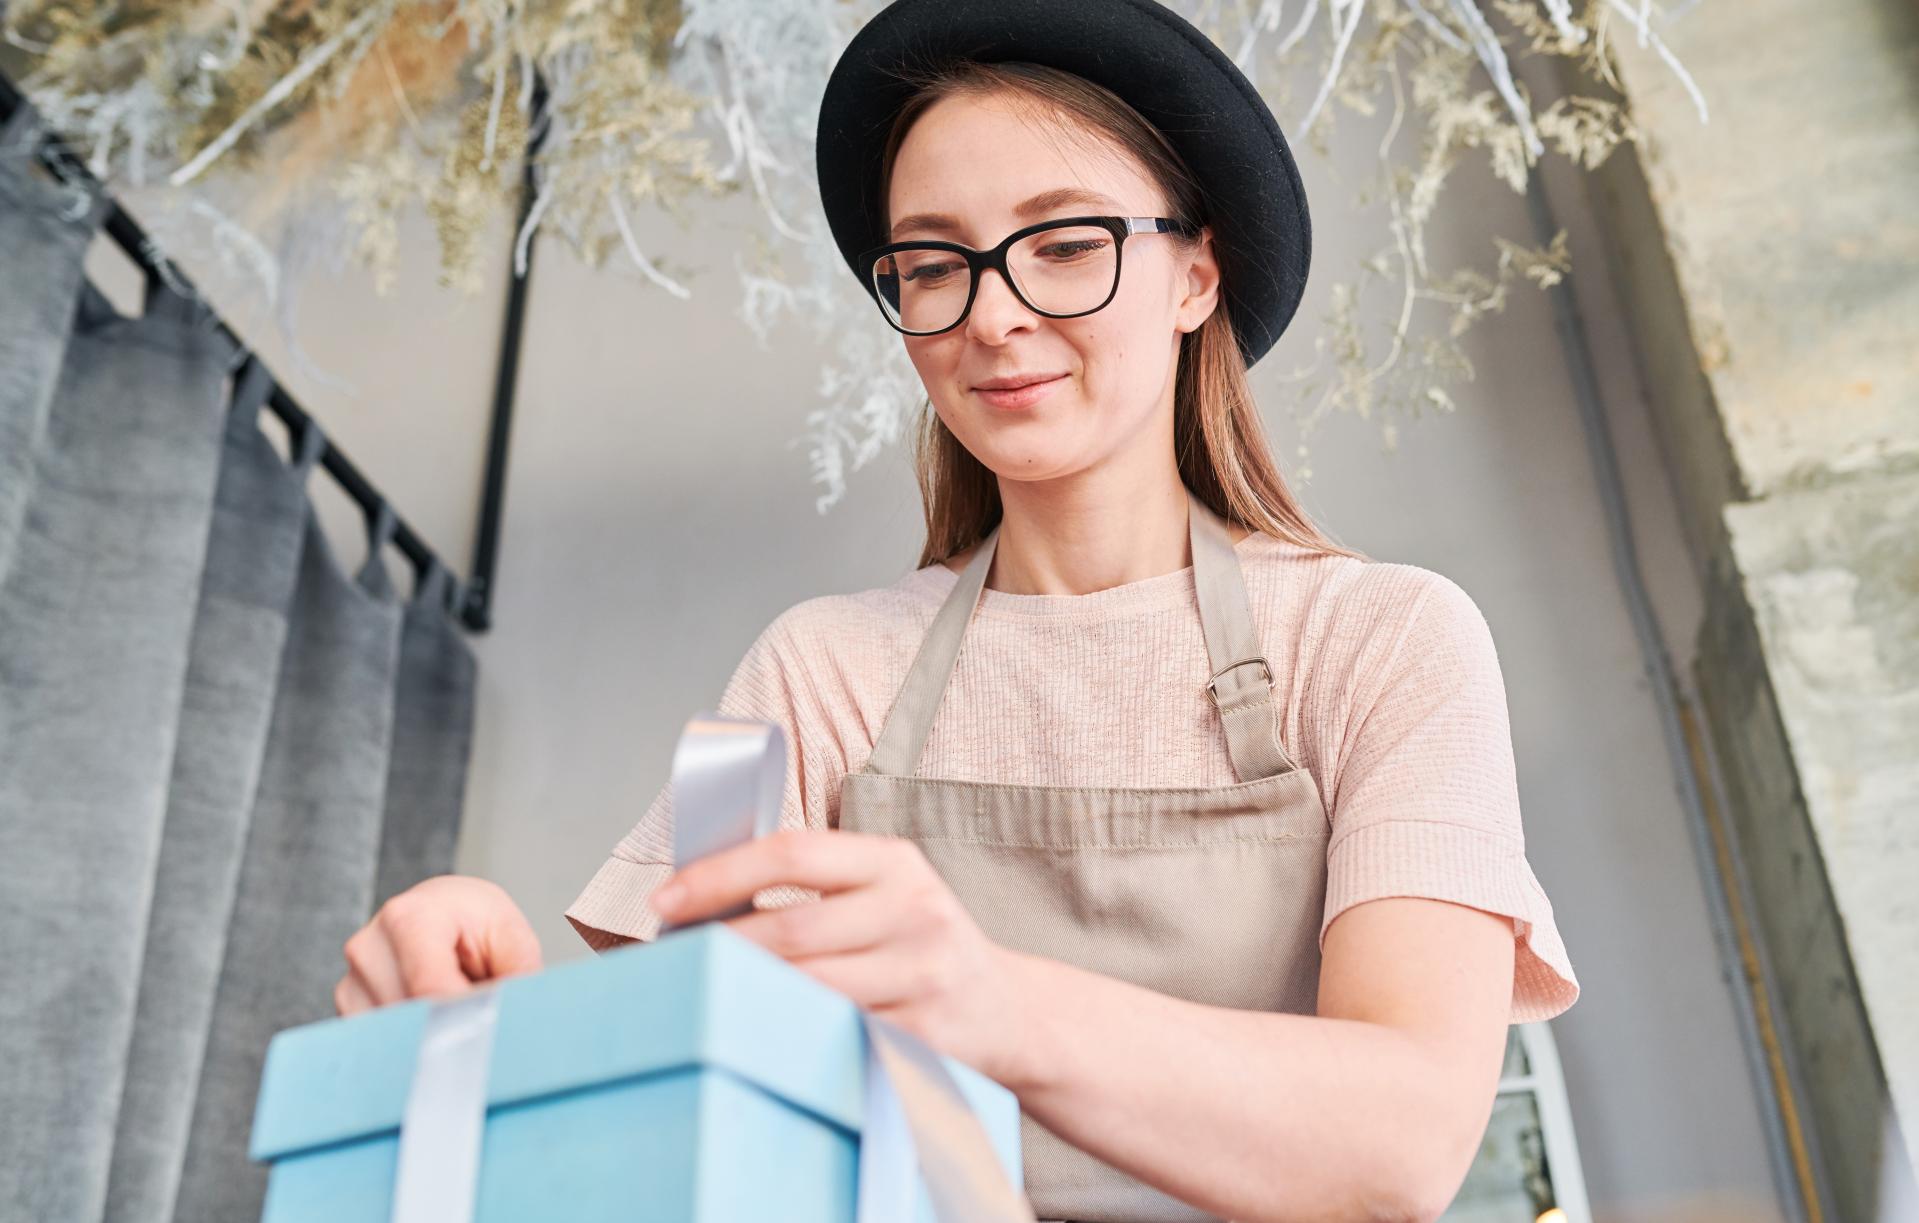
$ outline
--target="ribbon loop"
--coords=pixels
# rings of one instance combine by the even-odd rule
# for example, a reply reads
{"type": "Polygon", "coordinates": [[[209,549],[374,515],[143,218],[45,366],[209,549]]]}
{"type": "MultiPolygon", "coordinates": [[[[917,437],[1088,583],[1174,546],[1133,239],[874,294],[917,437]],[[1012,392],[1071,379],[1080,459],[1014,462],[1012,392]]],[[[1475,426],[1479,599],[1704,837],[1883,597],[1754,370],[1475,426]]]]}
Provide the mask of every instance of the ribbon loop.
{"type": "MultiPolygon", "coordinates": [[[[908,1031],[862,1011],[866,1050],[866,1102],[859,1166],[857,1223],[902,1223],[915,1217],[922,1176],[939,1223],[1034,1223],[1034,1212],[1000,1165],[985,1129],[937,1053],[908,1031]]],[[[434,1003],[428,1014],[401,1124],[392,1223],[470,1223],[474,1215],[487,1108],[487,1086],[499,1005],[497,986],[434,1003]]],[[[672,775],[676,864],[685,864],[776,830],[785,778],[786,746],[783,731],[775,724],[702,715],[687,722],[675,754],[672,775]]]]}
{"type": "MultiPolygon", "coordinates": [[[[674,756],[671,778],[675,867],[682,869],[695,861],[778,830],[786,767],[786,737],[779,726],[766,722],[726,718],[716,714],[701,714],[686,722],[674,756]]],[[[723,920],[750,911],[750,903],[706,920],[723,920]]],[[[681,927],[663,923],[662,932],[681,927]]]]}

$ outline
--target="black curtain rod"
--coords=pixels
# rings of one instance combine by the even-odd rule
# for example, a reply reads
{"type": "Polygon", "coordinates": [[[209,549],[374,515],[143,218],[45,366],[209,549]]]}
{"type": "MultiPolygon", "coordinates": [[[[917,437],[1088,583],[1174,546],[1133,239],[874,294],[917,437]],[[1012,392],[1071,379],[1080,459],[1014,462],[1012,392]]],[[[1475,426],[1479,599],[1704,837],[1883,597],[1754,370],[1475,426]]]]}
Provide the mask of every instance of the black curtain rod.
{"type": "MultiPolygon", "coordinates": [[[[503,501],[508,432],[523,319],[525,278],[513,276],[509,268],[509,295],[489,444],[482,514],[477,537],[475,571],[462,588],[466,594],[459,607],[447,609],[469,630],[483,633],[490,625],[490,598],[503,501]]],[[[163,270],[157,246],[116,200],[111,200],[102,228],[150,279],[159,279],[207,305],[213,328],[249,360],[258,361],[257,354],[211,308],[210,303],[175,266],[163,270]]],[[[371,521],[382,504],[392,503],[370,483],[328,435],[319,461],[371,521]]],[[[106,190],[53,132],[45,132],[35,148],[38,159],[62,181],[101,194],[106,190]]],[[[315,423],[276,377],[267,403],[299,441],[315,423]]],[[[437,557],[396,510],[393,541],[422,576],[437,557]]],[[[4,73],[0,73],[0,122],[30,102],[4,73]]],[[[530,206],[533,184],[530,148],[520,212],[522,222],[530,206]]],[[[544,82],[536,82],[535,115],[543,111],[544,82]]],[[[451,578],[458,574],[441,559],[451,578]]]]}

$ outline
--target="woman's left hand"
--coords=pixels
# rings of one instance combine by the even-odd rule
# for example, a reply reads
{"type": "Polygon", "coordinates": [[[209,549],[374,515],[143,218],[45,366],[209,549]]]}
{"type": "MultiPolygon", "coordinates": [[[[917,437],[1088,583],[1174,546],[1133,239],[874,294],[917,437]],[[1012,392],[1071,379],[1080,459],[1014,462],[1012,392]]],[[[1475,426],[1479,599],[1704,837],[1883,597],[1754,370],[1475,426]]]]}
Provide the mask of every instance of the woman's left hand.
{"type": "Polygon", "coordinates": [[[784,830],[699,860],[673,875],[651,898],[654,909],[679,925],[747,903],[761,889],[783,885],[817,890],[821,900],[745,914],[724,923],[872,1012],[916,1034],[935,1048],[1003,1083],[1017,1082],[1028,1000],[1016,979],[1028,960],[990,941],[912,840],[834,830],[784,830]]]}

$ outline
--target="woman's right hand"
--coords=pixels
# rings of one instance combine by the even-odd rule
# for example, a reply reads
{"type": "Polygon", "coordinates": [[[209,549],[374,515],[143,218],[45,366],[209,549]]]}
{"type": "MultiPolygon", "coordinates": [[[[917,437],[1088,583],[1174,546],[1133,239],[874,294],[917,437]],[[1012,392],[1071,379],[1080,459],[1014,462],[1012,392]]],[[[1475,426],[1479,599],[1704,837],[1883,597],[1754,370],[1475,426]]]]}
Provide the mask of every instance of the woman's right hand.
{"type": "Polygon", "coordinates": [[[426,880],[393,897],[343,945],[348,971],[334,988],[335,1006],[343,1016],[416,997],[456,995],[496,978],[540,970],[541,948],[529,922],[505,891],[495,883],[478,877],[443,875],[426,880]]]}

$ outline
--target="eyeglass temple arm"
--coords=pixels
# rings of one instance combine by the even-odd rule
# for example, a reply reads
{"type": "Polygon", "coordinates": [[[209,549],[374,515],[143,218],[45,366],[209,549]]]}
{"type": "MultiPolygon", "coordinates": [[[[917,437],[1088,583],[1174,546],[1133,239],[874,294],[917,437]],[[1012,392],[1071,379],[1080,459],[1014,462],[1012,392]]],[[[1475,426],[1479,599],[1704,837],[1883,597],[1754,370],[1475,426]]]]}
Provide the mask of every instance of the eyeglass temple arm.
{"type": "Polygon", "coordinates": [[[1127,234],[1144,233],[1189,233],[1198,232],[1197,227],[1191,226],[1175,219],[1152,217],[1122,217],[1127,234]]]}

